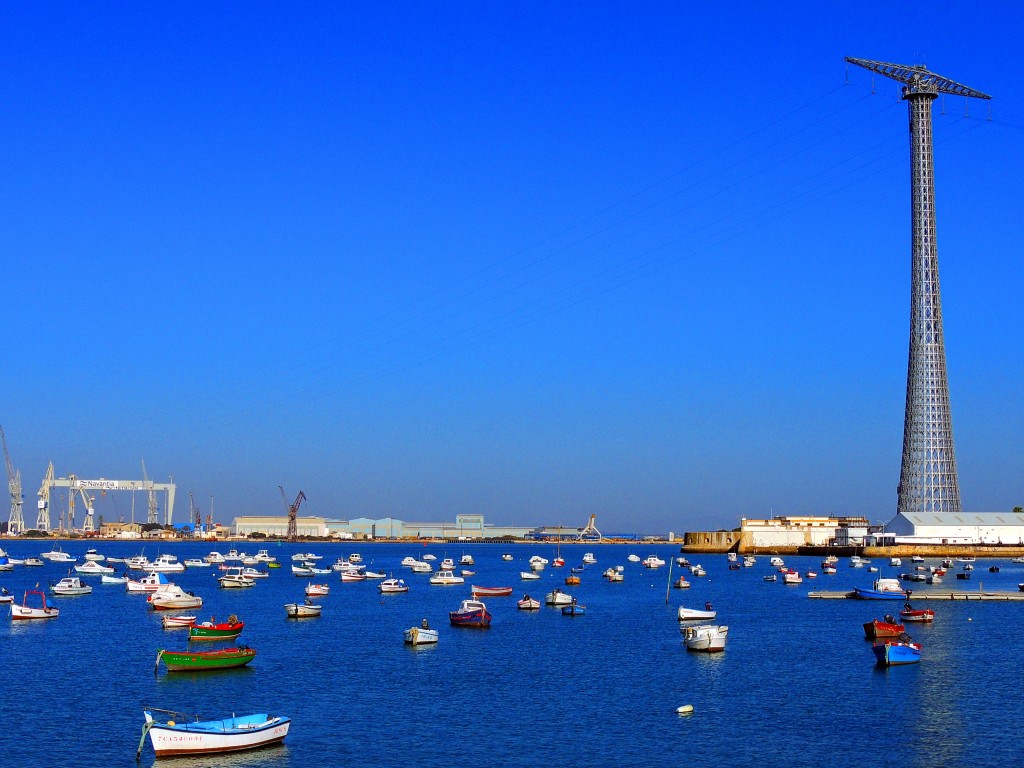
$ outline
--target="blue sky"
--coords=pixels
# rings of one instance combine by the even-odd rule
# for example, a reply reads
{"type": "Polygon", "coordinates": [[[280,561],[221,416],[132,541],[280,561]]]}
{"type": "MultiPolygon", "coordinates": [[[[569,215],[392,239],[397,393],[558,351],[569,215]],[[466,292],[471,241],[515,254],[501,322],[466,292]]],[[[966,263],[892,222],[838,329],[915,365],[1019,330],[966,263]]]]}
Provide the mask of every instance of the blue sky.
{"type": "MultiPolygon", "coordinates": [[[[847,4],[375,3],[157,3],[6,3],[0,13],[0,242],[6,268],[0,422],[25,483],[27,523],[35,523],[34,495],[49,460],[60,475],[119,478],[175,476],[182,498],[191,490],[205,513],[213,494],[218,518],[281,511],[278,487],[306,492],[310,514],[440,519],[477,511],[496,524],[583,523],[592,511],[605,531],[667,532],[735,526],[741,516],[841,513],[885,521],[894,514],[900,461],[909,315],[909,175],[907,115],[895,83],[844,67],[843,56],[917,64],[996,96],[990,104],[948,98],[935,106],[938,231],[950,387],[963,502],[966,510],[996,511],[1024,503],[1024,424],[1020,214],[1024,173],[1024,106],[1018,59],[1024,10],[1017,2],[858,7],[847,4]]],[[[96,507],[107,519],[128,514],[128,500],[105,498],[96,507]]]]}

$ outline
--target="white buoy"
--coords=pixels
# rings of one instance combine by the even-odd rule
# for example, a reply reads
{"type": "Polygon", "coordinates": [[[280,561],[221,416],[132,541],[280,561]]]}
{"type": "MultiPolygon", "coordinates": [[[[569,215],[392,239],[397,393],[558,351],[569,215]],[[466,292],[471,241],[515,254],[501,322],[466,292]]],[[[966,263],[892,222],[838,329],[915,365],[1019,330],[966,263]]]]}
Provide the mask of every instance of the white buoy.
{"type": "Polygon", "coordinates": [[[677,708],[677,713],[683,715],[687,714],[691,714],[695,711],[693,705],[687,704],[688,705],[683,705],[677,708]]]}

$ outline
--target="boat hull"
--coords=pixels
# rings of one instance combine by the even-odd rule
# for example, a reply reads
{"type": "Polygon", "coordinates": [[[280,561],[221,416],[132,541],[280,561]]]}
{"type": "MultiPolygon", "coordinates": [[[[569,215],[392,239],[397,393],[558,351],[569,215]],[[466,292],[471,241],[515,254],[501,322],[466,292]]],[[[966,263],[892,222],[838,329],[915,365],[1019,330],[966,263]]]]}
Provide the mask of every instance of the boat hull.
{"type": "Polygon", "coordinates": [[[920,647],[915,645],[903,643],[876,643],[873,647],[873,651],[876,657],[877,663],[882,666],[893,666],[911,664],[920,662],[920,647]]]}
{"type": "Polygon", "coordinates": [[[199,723],[186,723],[172,726],[153,723],[149,731],[151,743],[157,758],[179,755],[192,755],[231,752],[258,748],[281,742],[287,735],[291,721],[287,718],[271,718],[261,715],[266,721],[262,724],[254,724],[241,730],[231,727],[252,718],[237,718],[199,723]]]}
{"type": "Polygon", "coordinates": [[[471,586],[471,592],[474,597],[491,597],[508,596],[512,594],[513,588],[511,587],[485,587],[471,586]]]}
{"type": "Polygon", "coordinates": [[[247,665],[255,658],[256,650],[244,647],[204,652],[183,652],[159,651],[157,665],[162,659],[169,672],[191,671],[205,671],[234,668],[247,665]]]}
{"type": "Polygon", "coordinates": [[[888,600],[905,600],[907,596],[905,592],[896,592],[884,591],[855,587],[854,589],[855,597],[859,599],[888,600]]]}
{"type": "Polygon", "coordinates": [[[905,625],[876,620],[863,624],[866,639],[875,639],[889,637],[898,637],[905,632],[905,625]]]}
{"type": "Polygon", "coordinates": [[[212,626],[194,625],[189,628],[189,641],[216,641],[231,640],[236,638],[240,635],[244,628],[244,623],[231,624],[233,625],[212,626]]]}
{"type": "Polygon", "coordinates": [[[413,627],[404,631],[404,643],[412,645],[419,645],[436,644],[438,641],[438,631],[419,627],[413,627]]]}
{"type": "Polygon", "coordinates": [[[303,618],[318,617],[321,615],[322,607],[318,605],[293,604],[285,604],[286,615],[290,618],[303,618]]]}
{"type": "Polygon", "coordinates": [[[486,628],[490,626],[492,616],[487,610],[473,610],[475,611],[457,612],[449,612],[450,624],[454,626],[486,628]]]}
{"type": "Polygon", "coordinates": [[[688,651],[711,653],[716,653],[724,651],[727,638],[728,626],[702,625],[700,626],[690,626],[681,628],[685,644],[688,651]]]}

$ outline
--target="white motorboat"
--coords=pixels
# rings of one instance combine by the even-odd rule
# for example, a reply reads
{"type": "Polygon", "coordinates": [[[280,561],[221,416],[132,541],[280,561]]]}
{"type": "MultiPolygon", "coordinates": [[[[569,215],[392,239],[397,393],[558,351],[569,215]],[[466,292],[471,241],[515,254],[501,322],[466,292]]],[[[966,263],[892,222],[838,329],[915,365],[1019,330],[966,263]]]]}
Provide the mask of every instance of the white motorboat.
{"type": "MultiPolygon", "coordinates": [[[[911,559],[913,563],[923,563],[925,558],[923,556],[914,554],[911,559]]],[[[975,558],[968,558],[963,561],[974,561],[975,558]]]]}
{"type": "Polygon", "coordinates": [[[102,562],[106,558],[95,549],[91,548],[86,551],[84,558],[87,561],[102,562]]]}
{"type": "Polygon", "coordinates": [[[322,556],[311,553],[298,553],[292,556],[292,561],[313,562],[321,560],[322,556]]]}
{"type": "Polygon", "coordinates": [[[317,617],[321,615],[322,609],[322,605],[312,603],[311,600],[303,603],[293,603],[285,604],[286,615],[290,618],[298,618],[317,617]]]}
{"type": "Polygon", "coordinates": [[[366,579],[376,580],[379,579],[385,579],[387,575],[383,572],[376,572],[367,570],[367,571],[362,572],[366,579]]]}
{"type": "Polygon", "coordinates": [[[384,594],[395,593],[403,593],[409,591],[409,586],[401,579],[390,578],[383,581],[378,585],[379,591],[384,594]]]}
{"type": "Polygon", "coordinates": [[[784,567],[784,562],[782,558],[778,556],[772,556],[769,562],[772,567],[777,568],[784,567]]]}
{"type": "Polygon", "coordinates": [[[45,593],[39,590],[27,590],[24,595],[22,605],[12,603],[10,610],[12,620],[21,620],[50,619],[58,617],[60,610],[47,604],[45,593]],[[41,603],[41,607],[33,607],[29,605],[29,595],[38,595],[41,603]]]}
{"type": "Polygon", "coordinates": [[[607,579],[609,583],[618,583],[624,581],[624,574],[619,571],[614,571],[608,575],[607,579]]]}
{"type": "Polygon", "coordinates": [[[429,578],[429,582],[433,585],[454,585],[465,584],[465,578],[455,575],[453,571],[449,570],[440,570],[429,578]]]}
{"type": "Polygon", "coordinates": [[[24,565],[27,567],[40,567],[46,565],[40,558],[29,557],[24,560],[24,565]]]}
{"type": "Polygon", "coordinates": [[[704,610],[687,608],[680,606],[677,613],[678,621],[707,620],[711,620],[715,618],[717,613],[712,607],[710,602],[706,602],[704,610]]]}
{"type": "Polygon", "coordinates": [[[217,579],[222,588],[246,588],[255,586],[255,580],[245,575],[241,567],[232,567],[222,576],[217,579]]]}
{"type": "Polygon", "coordinates": [[[192,568],[211,567],[213,564],[202,559],[194,558],[184,560],[184,565],[188,568],[192,568]]]}
{"type": "Polygon", "coordinates": [[[531,570],[537,572],[541,571],[545,569],[545,563],[540,561],[534,561],[530,562],[530,566],[531,570]]]}
{"type": "Polygon", "coordinates": [[[112,567],[101,565],[99,561],[90,560],[80,565],[75,565],[74,569],[76,573],[84,575],[96,575],[113,574],[116,570],[112,567]]]}
{"type": "Polygon", "coordinates": [[[367,579],[365,573],[355,570],[346,570],[341,572],[340,579],[343,582],[361,582],[367,579]]]}
{"type": "Polygon", "coordinates": [[[466,569],[462,569],[461,568],[460,573],[463,577],[468,577],[473,576],[477,573],[475,571],[466,569]]]}
{"type": "Polygon", "coordinates": [[[902,566],[902,562],[901,558],[897,557],[891,557],[889,564],[892,567],[897,567],[902,566]]]}
{"type": "Polygon", "coordinates": [[[178,562],[178,558],[173,555],[165,554],[160,556],[149,566],[148,570],[152,572],[163,573],[183,573],[187,568],[182,563],[178,562]]]}
{"type": "Polygon", "coordinates": [[[641,558],[638,556],[634,554],[630,554],[626,559],[630,562],[637,563],[641,562],[641,558]]]}
{"type": "Polygon", "coordinates": [[[803,581],[799,573],[799,572],[790,570],[783,573],[783,583],[789,585],[800,585],[803,581]]]}
{"type": "Polygon", "coordinates": [[[151,572],[146,576],[137,580],[128,579],[126,582],[126,591],[131,592],[140,592],[145,593],[154,592],[158,589],[171,583],[163,573],[151,572]]]}
{"type": "Polygon", "coordinates": [[[266,563],[275,562],[277,561],[277,558],[269,555],[268,549],[260,549],[254,557],[257,561],[266,563]]]}
{"type": "Polygon", "coordinates": [[[193,615],[166,615],[162,617],[162,625],[164,629],[183,628],[190,627],[196,623],[197,616],[193,615]]]}
{"type": "Polygon", "coordinates": [[[72,562],[77,559],[65,553],[59,546],[47,552],[41,553],[40,557],[45,560],[48,560],[54,562],[72,562]]]}
{"type": "Polygon", "coordinates": [[[126,584],[129,580],[127,576],[117,576],[103,575],[101,578],[101,584],[126,584]]]}
{"type": "Polygon", "coordinates": [[[699,625],[695,626],[681,626],[680,630],[688,650],[703,652],[719,652],[724,651],[728,632],[728,626],[708,625],[699,625]]]}
{"type": "Polygon", "coordinates": [[[727,553],[727,561],[731,563],[738,561],[738,556],[735,551],[731,551],[727,553]]]}
{"type": "Polygon", "coordinates": [[[463,554],[460,559],[460,565],[474,565],[475,563],[474,558],[469,554],[463,554]]]}
{"type": "Polygon", "coordinates": [[[318,568],[312,565],[307,565],[309,571],[314,575],[324,575],[332,573],[330,568],[318,568]]]}
{"type": "Polygon", "coordinates": [[[436,560],[437,559],[435,555],[431,554],[427,554],[423,555],[422,560],[432,562],[436,560]]]}
{"type": "Polygon", "coordinates": [[[294,563],[291,567],[292,574],[298,577],[306,577],[314,575],[313,569],[310,568],[303,565],[294,565],[294,563]]]}
{"type": "Polygon", "coordinates": [[[182,589],[177,585],[171,584],[152,593],[147,597],[147,601],[154,610],[176,610],[197,608],[202,606],[203,602],[202,598],[182,589]]]}
{"type": "Polygon", "coordinates": [[[545,596],[545,605],[560,606],[572,604],[573,600],[572,596],[565,592],[557,588],[556,588],[545,596]]]}
{"type": "MultiPolygon", "coordinates": [[[[406,556],[401,562],[402,567],[411,567],[420,562],[415,558],[411,556],[406,556]]],[[[423,556],[426,557],[434,557],[432,556],[423,556]]]]}
{"type": "Polygon", "coordinates": [[[363,559],[361,555],[357,553],[353,553],[348,556],[348,560],[350,563],[357,564],[362,563],[363,559]]]}
{"type": "Polygon", "coordinates": [[[246,556],[245,553],[240,553],[235,549],[230,549],[228,553],[224,557],[225,562],[240,562],[245,559],[246,556]]]}
{"type": "Polygon", "coordinates": [[[743,563],[742,563],[744,567],[753,567],[756,563],[756,557],[749,555],[745,555],[743,558],[743,563]]]}
{"type": "Polygon", "coordinates": [[[665,565],[666,561],[660,558],[656,555],[652,554],[642,561],[644,566],[648,568],[657,568],[665,565]]]}
{"type": "Polygon", "coordinates": [[[701,577],[706,576],[706,572],[700,564],[697,564],[690,567],[691,574],[694,576],[701,577]]]}
{"type": "Polygon", "coordinates": [[[254,566],[259,565],[261,561],[254,556],[245,556],[241,562],[243,566],[254,566]]]}
{"type": "Polygon", "coordinates": [[[582,560],[583,563],[588,565],[597,563],[597,560],[595,556],[592,552],[588,552],[583,555],[582,560]]]}
{"type": "Polygon", "coordinates": [[[243,575],[253,579],[269,578],[269,573],[265,571],[261,571],[252,567],[243,567],[242,572],[243,575]]]}
{"type": "Polygon", "coordinates": [[[541,606],[540,601],[525,594],[517,603],[517,608],[521,610],[539,610],[541,606]]]}
{"type": "Polygon", "coordinates": [[[418,561],[412,567],[412,571],[415,573],[430,573],[434,570],[430,563],[418,561]]]}
{"type": "Polygon", "coordinates": [[[521,580],[538,580],[541,578],[540,574],[532,571],[525,571],[520,573],[521,580]]]}
{"type": "Polygon", "coordinates": [[[404,631],[404,640],[405,644],[418,645],[436,644],[438,641],[438,631],[429,627],[426,618],[419,627],[412,627],[404,631]]]}
{"type": "Polygon", "coordinates": [[[541,556],[534,555],[529,559],[529,563],[532,565],[536,563],[543,565],[547,565],[549,561],[541,556]]]}
{"type": "Polygon", "coordinates": [[[214,564],[221,564],[227,562],[223,554],[216,551],[211,551],[204,559],[207,563],[214,564]]]}
{"type": "Polygon", "coordinates": [[[510,553],[503,553],[500,558],[504,561],[509,561],[513,560],[513,555],[510,553]]]}
{"type": "Polygon", "coordinates": [[[439,571],[454,571],[455,567],[455,564],[452,558],[447,557],[443,559],[438,567],[439,571]]]}
{"type": "Polygon", "coordinates": [[[93,590],[92,586],[83,583],[79,577],[75,576],[70,576],[61,579],[58,583],[51,585],[51,593],[55,595],[70,596],[74,596],[90,594],[93,590]]]}
{"type": "Polygon", "coordinates": [[[311,582],[305,587],[305,594],[308,596],[325,596],[329,594],[331,588],[326,584],[315,584],[311,582]]]}

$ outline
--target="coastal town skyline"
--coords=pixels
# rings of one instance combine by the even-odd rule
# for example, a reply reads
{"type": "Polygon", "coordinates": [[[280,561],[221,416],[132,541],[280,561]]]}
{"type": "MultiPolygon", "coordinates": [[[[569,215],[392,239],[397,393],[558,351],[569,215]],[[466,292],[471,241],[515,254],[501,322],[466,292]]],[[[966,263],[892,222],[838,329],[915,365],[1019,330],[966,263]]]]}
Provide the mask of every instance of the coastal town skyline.
{"type": "MultiPolygon", "coordinates": [[[[964,509],[977,512],[1008,510],[1024,503],[1024,361],[1019,296],[1024,270],[1015,233],[1024,128],[1021,85],[1012,73],[1023,9],[985,3],[965,19],[948,6],[915,21],[928,57],[907,41],[900,12],[875,8],[869,25],[846,9],[763,8],[626,8],[589,7],[279,8],[177,7],[8,7],[0,51],[6,178],[0,244],[9,255],[7,361],[0,416],[14,464],[21,471],[27,525],[35,521],[35,493],[51,460],[58,475],[141,479],[143,459],[151,479],[178,483],[177,522],[185,522],[189,490],[205,516],[213,496],[216,517],[283,513],[278,486],[308,496],[302,515],[444,520],[476,512],[501,525],[582,525],[592,512],[606,530],[644,533],[731,528],[743,517],[844,514],[882,523],[896,514],[906,376],[910,233],[907,115],[896,84],[844,66],[844,55],[919,65],[993,94],[992,106],[947,97],[934,103],[937,222],[952,417],[964,509]]],[[[128,501],[101,496],[96,513],[129,518],[128,501]]]]}

